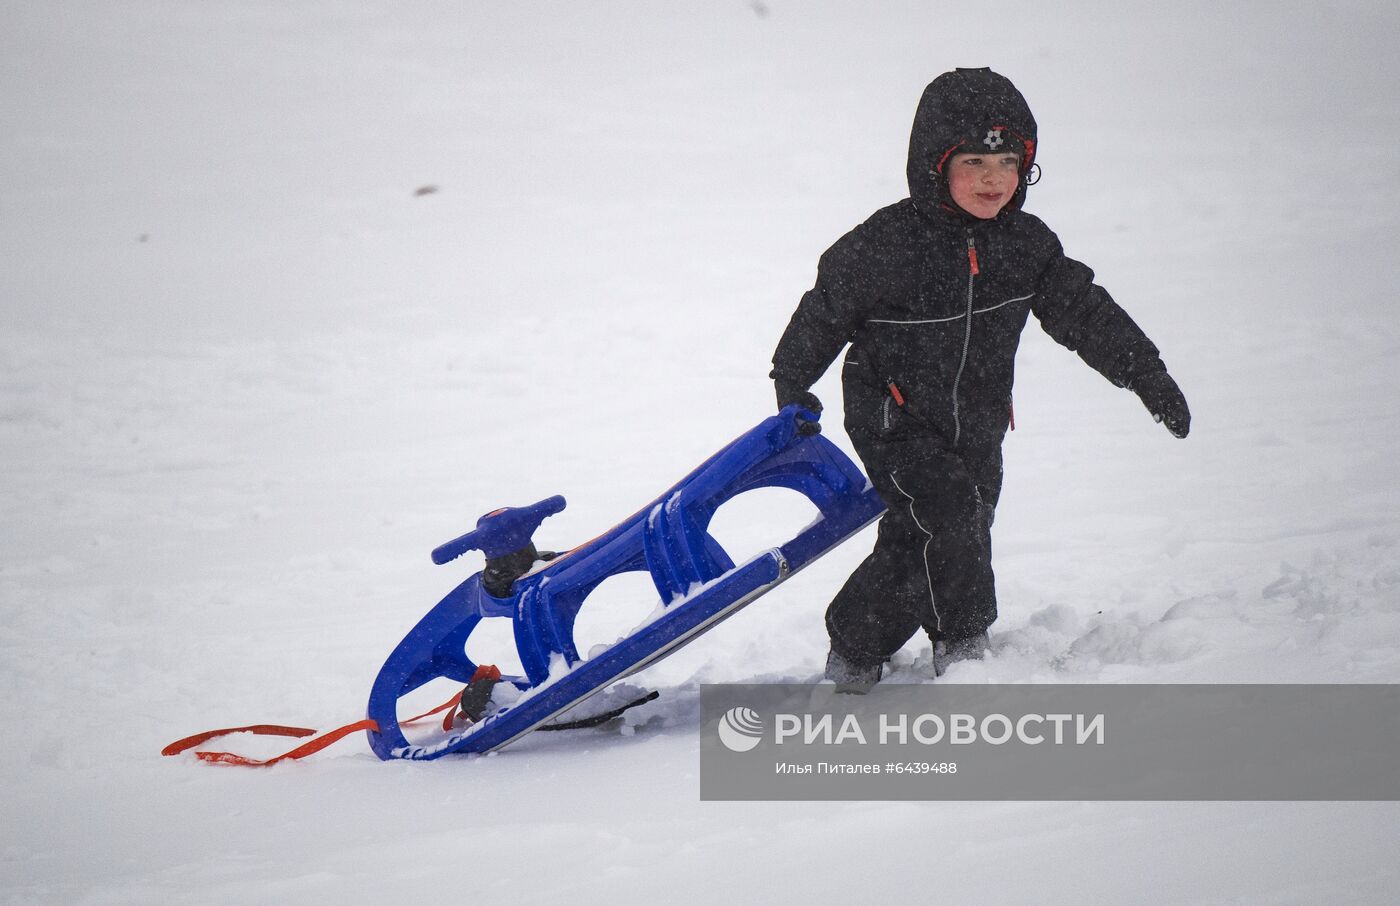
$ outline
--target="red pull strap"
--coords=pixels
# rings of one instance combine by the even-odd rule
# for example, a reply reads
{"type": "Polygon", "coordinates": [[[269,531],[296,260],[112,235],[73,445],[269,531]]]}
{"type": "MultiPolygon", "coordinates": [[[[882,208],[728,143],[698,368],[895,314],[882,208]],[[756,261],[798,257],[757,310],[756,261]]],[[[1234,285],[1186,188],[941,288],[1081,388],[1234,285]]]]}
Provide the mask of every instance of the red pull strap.
{"type": "Polygon", "coordinates": [[[175,755],[215,738],[227,735],[246,732],[260,735],[294,737],[302,737],[315,735],[317,731],[313,729],[266,724],[213,730],[193,735],[174,742],[163,748],[161,754],[165,756],[175,755]]]}
{"type": "Polygon", "coordinates": [[[284,760],[296,760],[313,754],[333,744],[348,735],[363,730],[378,730],[378,723],[370,719],[365,719],[336,729],[320,736],[284,754],[265,760],[254,759],[228,752],[219,752],[197,751],[195,756],[202,761],[243,766],[269,766],[284,760]]]}
{"type": "MultiPolygon", "coordinates": [[[[286,760],[301,759],[320,751],[354,733],[364,730],[378,732],[380,727],[376,721],[367,718],[318,735],[315,729],[265,724],[205,731],[174,742],[162,749],[161,755],[172,756],[222,736],[245,732],[267,736],[302,737],[317,737],[283,754],[267,759],[256,759],[230,752],[195,751],[196,758],[204,762],[254,767],[267,766],[286,760]]],[[[401,726],[415,723],[444,711],[448,712],[443,724],[444,730],[450,731],[464,690],[456,693],[445,702],[421,714],[400,722],[401,726]]],[[[477,668],[472,680],[483,679],[499,681],[502,676],[498,668],[492,665],[484,665],[477,668]]]]}

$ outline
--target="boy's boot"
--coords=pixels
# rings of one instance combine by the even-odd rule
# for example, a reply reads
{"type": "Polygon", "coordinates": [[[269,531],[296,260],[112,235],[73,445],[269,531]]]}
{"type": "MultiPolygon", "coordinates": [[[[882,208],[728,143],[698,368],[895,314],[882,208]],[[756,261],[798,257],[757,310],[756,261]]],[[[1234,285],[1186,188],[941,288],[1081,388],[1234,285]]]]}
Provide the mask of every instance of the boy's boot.
{"type": "Polygon", "coordinates": [[[869,666],[861,666],[850,661],[840,655],[832,647],[826,661],[825,678],[835,683],[837,693],[848,694],[865,694],[878,683],[882,675],[883,664],[879,663],[869,666]]]}
{"type": "Polygon", "coordinates": [[[940,640],[934,643],[932,659],[935,675],[941,677],[952,664],[959,661],[981,659],[990,648],[989,638],[986,631],[977,635],[957,640],[940,640]]]}

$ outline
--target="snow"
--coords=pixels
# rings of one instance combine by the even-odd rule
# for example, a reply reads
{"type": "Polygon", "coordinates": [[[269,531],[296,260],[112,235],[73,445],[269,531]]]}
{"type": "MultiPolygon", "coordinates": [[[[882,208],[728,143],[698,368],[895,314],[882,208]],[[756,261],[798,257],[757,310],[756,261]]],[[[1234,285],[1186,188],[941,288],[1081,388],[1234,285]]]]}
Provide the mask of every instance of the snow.
{"type": "MultiPolygon", "coordinates": [[[[0,32],[0,513],[0,710],[11,740],[0,759],[4,900],[73,903],[377,901],[407,895],[541,902],[870,902],[891,896],[1011,902],[1391,902],[1400,807],[1392,803],[703,803],[697,800],[698,683],[814,679],[824,659],[823,606],[870,545],[870,530],[633,682],[663,694],[605,731],[534,735],[489,758],[383,765],[356,736],[308,761],[251,772],[158,756],[165,743],[206,728],[271,721],[326,728],[361,717],[371,681],[395,642],[478,562],[431,567],[427,553],[490,509],[564,493],[570,504],[536,535],[542,547],[568,547],[619,521],[771,410],[766,361],[823,248],[869,213],[901,196],[908,126],[923,84],[952,65],[994,65],[1024,88],[1041,124],[1043,178],[1029,201],[1161,347],[1195,414],[1191,438],[1175,441],[1143,409],[1030,327],[1024,342],[995,543],[1002,614],[989,660],[955,666],[941,682],[1400,682],[1400,332],[1392,309],[1399,236],[1397,9],[1389,3],[949,6],[917,3],[513,4],[10,2],[0,32]]],[[[812,519],[806,503],[779,492],[736,500],[715,526],[737,563],[789,537],[812,519]]],[[[657,603],[621,582],[600,589],[588,642],[604,642],[646,619],[657,603]]],[[[896,660],[897,679],[926,680],[928,650],[912,643],[896,660]]],[[[842,444],[835,372],[814,388],[827,405],[828,436],[842,444]]]]}

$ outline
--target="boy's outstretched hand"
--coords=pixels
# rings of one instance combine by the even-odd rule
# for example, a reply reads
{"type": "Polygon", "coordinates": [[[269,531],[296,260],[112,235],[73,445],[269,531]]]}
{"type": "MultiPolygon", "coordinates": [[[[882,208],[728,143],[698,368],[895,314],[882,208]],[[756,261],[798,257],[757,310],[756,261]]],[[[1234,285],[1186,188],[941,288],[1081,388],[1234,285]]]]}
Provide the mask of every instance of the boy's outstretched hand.
{"type": "MultiPolygon", "coordinates": [[[[817,416],[821,414],[823,407],[816,395],[806,390],[801,390],[796,387],[779,382],[776,386],[777,402],[780,410],[789,405],[795,404],[817,416]]],[[[816,421],[803,418],[799,415],[797,420],[798,430],[800,434],[808,436],[821,433],[821,425],[816,421]]]]}
{"type": "Polygon", "coordinates": [[[1136,380],[1130,388],[1137,394],[1156,421],[1163,424],[1176,437],[1185,438],[1189,432],[1191,418],[1189,409],[1184,395],[1175,381],[1165,370],[1149,373],[1136,380]]]}

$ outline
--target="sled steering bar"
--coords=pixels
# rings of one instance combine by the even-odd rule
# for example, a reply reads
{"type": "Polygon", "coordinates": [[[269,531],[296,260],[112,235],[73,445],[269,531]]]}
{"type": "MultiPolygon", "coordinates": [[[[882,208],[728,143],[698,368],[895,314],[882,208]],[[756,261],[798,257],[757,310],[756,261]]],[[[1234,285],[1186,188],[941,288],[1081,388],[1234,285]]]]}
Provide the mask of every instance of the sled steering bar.
{"type": "Polygon", "coordinates": [[[431,556],[434,564],[443,565],[472,550],[482,550],[488,559],[500,558],[530,545],[532,536],[544,519],[565,509],[567,500],[561,495],[556,495],[527,506],[502,508],[483,515],[477,522],[475,529],[434,549],[431,556]]]}

